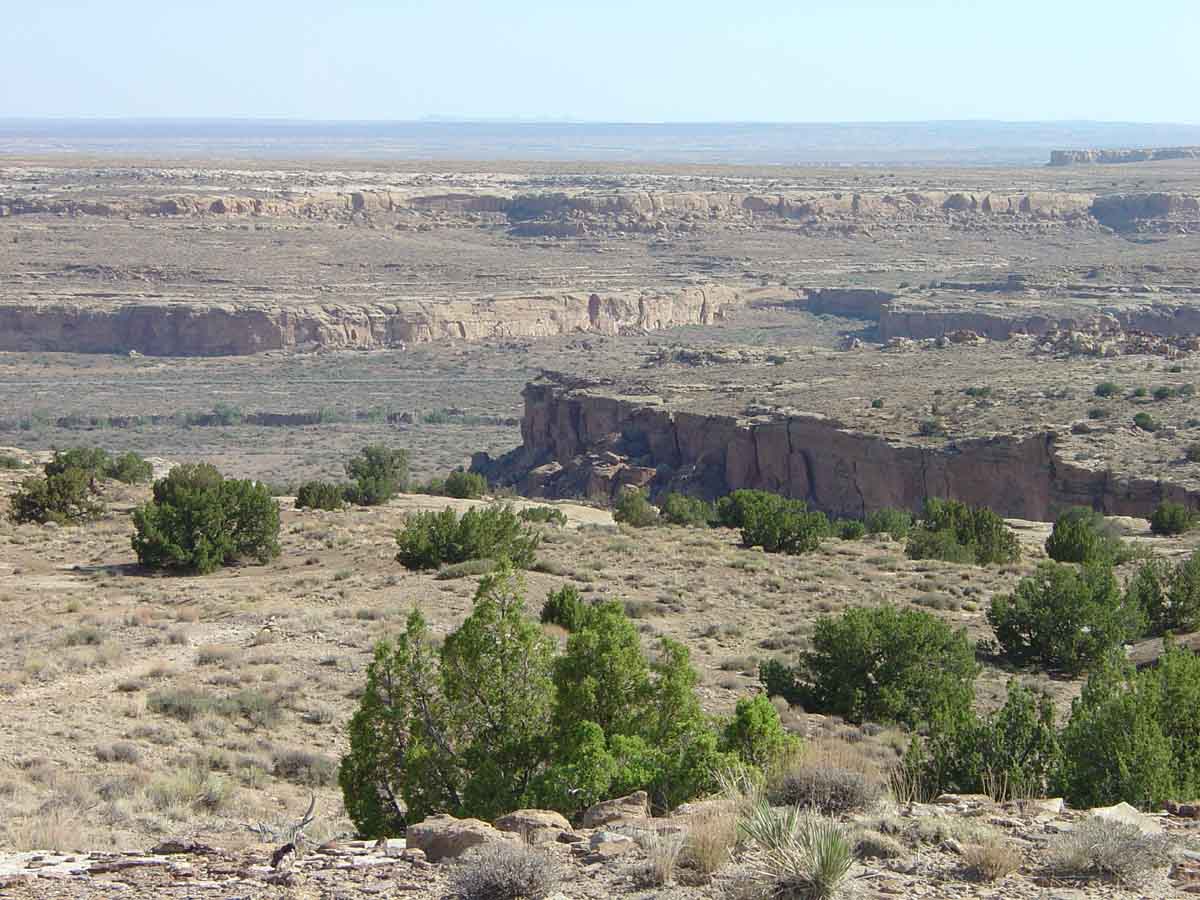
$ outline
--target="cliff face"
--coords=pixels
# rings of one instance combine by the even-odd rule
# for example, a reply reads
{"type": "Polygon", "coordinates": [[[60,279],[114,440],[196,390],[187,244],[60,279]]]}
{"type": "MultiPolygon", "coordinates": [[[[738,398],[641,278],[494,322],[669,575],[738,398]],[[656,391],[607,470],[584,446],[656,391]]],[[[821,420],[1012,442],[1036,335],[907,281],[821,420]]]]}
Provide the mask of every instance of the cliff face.
{"type": "Polygon", "coordinates": [[[150,356],[243,355],[272,350],[323,348],[379,349],[447,339],[474,340],[495,337],[536,337],[578,332],[618,334],[626,330],[651,330],[686,324],[708,324],[721,319],[740,299],[737,290],[720,286],[699,286],[659,292],[571,293],[496,300],[380,303],[364,306],[273,306],[262,304],[127,304],[112,306],[64,304],[0,305],[0,350],[117,353],[134,350],[150,356]]]}
{"type": "Polygon", "coordinates": [[[1106,472],[1081,468],[1057,457],[1053,431],[1030,436],[964,440],[937,447],[896,445],[873,435],[846,430],[833,420],[801,416],[752,421],[665,409],[652,398],[613,397],[549,380],[526,386],[522,446],[499,461],[479,456],[473,468],[536,496],[583,496],[607,502],[626,484],[645,485],[653,491],[680,489],[712,497],[740,488],[763,489],[803,499],[832,515],[857,516],[886,505],[918,510],[927,496],[949,497],[988,506],[1005,516],[1049,521],[1065,505],[1088,505],[1113,515],[1148,516],[1163,498],[1195,504],[1200,497],[1178,486],[1151,479],[1119,479],[1106,472]]]}
{"type": "Polygon", "coordinates": [[[1151,161],[1183,159],[1200,159],[1200,147],[1176,147],[1172,148],[1118,149],[1059,150],[1051,152],[1050,166],[1065,166],[1075,164],[1112,164],[1151,161]]]}

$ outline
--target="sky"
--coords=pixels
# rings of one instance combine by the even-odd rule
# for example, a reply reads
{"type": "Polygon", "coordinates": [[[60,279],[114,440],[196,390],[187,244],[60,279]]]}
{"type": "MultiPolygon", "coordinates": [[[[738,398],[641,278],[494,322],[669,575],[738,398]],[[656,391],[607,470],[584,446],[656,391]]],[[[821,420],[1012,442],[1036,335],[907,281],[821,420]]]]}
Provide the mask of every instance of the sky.
{"type": "Polygon", "coordinates": [[[0,58],[0,117],[256,117],[341,120],[409,120],[425,118],[538,118],[620,122],[812,122],[995,119],[1011,121],[1079,120],[1200,123],[1200,0],[742,0],[510,0],[506,3],[466,0],[367,2],[363,0],[0,0],[5,49],[0,58]]]}

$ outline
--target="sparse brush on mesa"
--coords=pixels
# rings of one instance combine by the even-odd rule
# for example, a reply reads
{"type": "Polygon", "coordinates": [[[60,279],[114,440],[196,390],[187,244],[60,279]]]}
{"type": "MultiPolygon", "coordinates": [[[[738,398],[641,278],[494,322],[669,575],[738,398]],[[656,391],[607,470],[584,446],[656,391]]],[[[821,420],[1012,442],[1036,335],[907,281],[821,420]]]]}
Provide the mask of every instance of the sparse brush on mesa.
{"type": "Polygon", "coordinates": [[[410,514],[396,537],[398,547],[397,560],[406,568],[418,570],[435,568],[441,565],[463,563],[469,560],[506,560],[517,568],[526,569],[533,565],[541,537],[539,530],[523,523],[510,504],[495,504],[485,507],[475,507],[460,515],[450,507],[439,512],[427,511],[410,514]]]}

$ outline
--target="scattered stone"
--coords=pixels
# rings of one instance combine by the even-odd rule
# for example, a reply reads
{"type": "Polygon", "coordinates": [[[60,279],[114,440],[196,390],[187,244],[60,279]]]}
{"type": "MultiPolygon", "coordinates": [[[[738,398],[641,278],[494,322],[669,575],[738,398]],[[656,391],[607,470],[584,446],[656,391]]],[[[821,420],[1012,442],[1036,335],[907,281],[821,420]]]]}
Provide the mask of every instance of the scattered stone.
{"type": "Polygon", "coordinates": [[[1105,820],[1119,822],[1136,826],[1146,835],[1163,833],[1163,825],[1157,818],[1143,814],[1125,801],[1112,806],[1089,809],[1089,814],[1105,820]]]}
{"type": "Polygon", "coordinates": [[[447,815],[435,815],[407,828],[407,847],[422,851],[430,862],[456,858],[471,848],[484,844],[518,840],[517,835],[499,831],[487,823],[477,819],[460,819],[447,815]]]}
{"type": "Polygon", "coordinates": [[[573,831],[567,819],[558,812],[538,809],[521,809],[503,816],[495,821],[494,827],[501,831],[519,834],[527,843],[534,844],[548,843],[556,841],[562,833],[573,831]]]}

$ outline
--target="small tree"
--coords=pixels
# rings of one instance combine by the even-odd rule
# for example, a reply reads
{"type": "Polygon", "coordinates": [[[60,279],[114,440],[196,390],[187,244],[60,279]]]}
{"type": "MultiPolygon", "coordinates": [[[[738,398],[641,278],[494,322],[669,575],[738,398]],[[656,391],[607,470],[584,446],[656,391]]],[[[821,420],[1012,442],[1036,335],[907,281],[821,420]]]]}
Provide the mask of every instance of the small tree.
{"type": "Polygon", "coordinates": [[[669,493],[663,500],[661,507],[661,518],[670,523],[676,525],[694,527],[705,527],[716,517],[713,505],[698,498],[691,497],[676,493],[669,493]]]}
{"type": "Polygon", "coordinates": [[[406,451],[378,445],[369,445],[361,449],[358,455],[347,462],[346,469],[347,474],[354,484],[349,496],[352,502],[365,506],[379,505],[386,502],[407,488],[409,475],[409,459],[406,451]]]}
{"type": "Polygon", "coordinates": [[[303,483],[297,490],[295,500],[295,508],[300,509],[309,508],[330,511],[340,510],[345,504],[346,487],[333,483],[314,480],[303,483]]]}
{"type": "Polygon", "coordinates": [[[264,485],[250,481],[226,479],[211,464],[180,465],[154,484],[152,500],[133,512],[136,532],[131,541],[140,563],[146,567],[190,570],[204,574],[241,559],[252,558],[263,563],[280,554],[278,539],[280,521],[278,505],[264,485]]]}
{"type": "Polygon", "coordinates": [[[506,559],[517,568],[528,568],[533,565],[541,536],[535,528],[525,525],[509,504],[496,504],[486,507],[474,507],[460,517],[451,507],[439,512],[424,511],[409,515],[396,537],[399,548],[397,560],[408,569],[430,569],[446,563],[460,563],[472,559],[506,559]]]}
{"type": "Polygon", "coordinates": [[[779,552],[793,555],[816,550],[822,538],[828,536],[830,529],[828,521],[823,513],[809,511],[805,502],[768,494],[762,499],[747,506],[744,511],[741,538],[744,547],[761,546],[765,552],[779,552]]]}
{"type": "Polygon", "coordinates": [[[636,488],[626,488],[621,491],[613,511],[613,517],[616,522],[629,525],[636,528],[647,527],[657,524],[659,519],[658,511],[648,500],[644,491],[636,488]]]}
{"type": "Polygon", "coordinates": [[[61,525],[71,525],[97,518],[104,514],[104,505],[93,495],[91,475],[83,469],[66,468],[44,476],[25,479],[18,490],[11,496],[9,516],[14,523],[33,523],[44,524],[51,522],[61,525]]]}
{"type": "Polygon", "coordinates": [[[153,468],[152,464],[135,452],[130,451],[110,460],[103,470],[104,476],[128,484],[137,484],[151,481],[153,477],[153,468]]]}
{"type": "Polygon", "coordinates": [[[883,606],[848,609],[839,618],[822,617],[817,620],[812,637],[812,649],[802,654],[794,673],[797,695],[806,709],[840,715],[851,721],[899,722],[915,728],[938,713],[968,711],[974,696],[973,683],[978,670],[972,646],[963,632],[957,632],[928,612],[883,606]]]}
{"type": "Polygon", "coordinates": [[[1045,666],[1077,673],[1093,665],[1122,643],[1138,636],[1146,626],[1141,610],[1121,594],[1110,565],[1096,564],[1079,570],[1069,565],[1050,562],[1040,564],[1034,576],[1023,578],[1012,595],[998,595],[993,600],[987,617],[1006,656],[1019,663],[1037,662],[1045,666]]]}
{"type": "Polygon", "coordinates": [[[887,533],[895,540],[902,540],[906,538],[912,526],[913,518],[911,513],[906,510],[885,507],[868,513],[865,519],[866,531],[871,534],[882,533],[887,533]]]}
{"type": "Polygon", "coordinates": [[[1173,567],[1163,560],[1148,560],[1141,565],[1131,578],[1126,589],[1127,603],[1141,610],[1153,634],[1200,631],[1200,551],[1196,551],[1186,560],[1173,567]]]}
{"type": "Polygon", "coordinates": [[[446,496],[461,499],[478,499],[486,494],[488,487],[487,481],[482,474],[457,470],[450,473],[445,480],[443,489],[446,496]]]}
{"type": "Polygon", "coordinates": [[[1020,558],[1020,548],[1016,536],[1001,517],[986,507],[971,507],[959,501],[928,498],[925,504],[921,527],[911,534],[905,551],[911,559],[938,558],[959,562],[969,554],[978,565],[1013,562],[1020,558]],[[966,549],[966,553],[954,549],[954,544],[966,549]]]}
{"type": "Polygon", "coordinates": [[[1088,507],[1073,507],[1059,516],[1045,545],[1048,556],[1055,561],[1079,563],[1118,563],[1127,558],[1128,552],[1119,539],[1108,530],[1103,516],[1088,507]]]}
{"type": "Polygon", "coordinates": [[[1150,527],[1153,534],[1163,536],[1177,535],[1185,533],[1192,528],[1195,522],[1195,518],[1192,512],[1182,504],[1169,501],[1162,501],[1155,509],[1150,520],[1150,527]]]}

